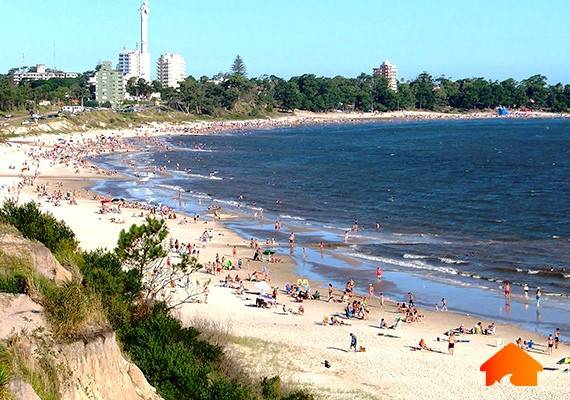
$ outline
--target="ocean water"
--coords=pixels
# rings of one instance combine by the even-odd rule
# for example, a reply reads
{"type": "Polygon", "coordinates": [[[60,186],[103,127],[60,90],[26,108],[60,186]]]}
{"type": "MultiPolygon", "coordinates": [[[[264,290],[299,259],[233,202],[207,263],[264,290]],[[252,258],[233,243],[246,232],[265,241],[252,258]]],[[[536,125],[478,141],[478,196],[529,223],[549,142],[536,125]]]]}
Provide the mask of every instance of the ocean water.
{"type": "Polygon", "coordinates": [[[302,255],[296,250],[300,271],[305,275],[341,284],[353,276],[364,286],[373,279],[376,265],[385,270],[385,283],[374,282],[377,288],[398,297],[414,288],[420,301],[429,306],[451,289],[457,298],[458,310],[477,314],[465,299],[488,298],[489,311],[479,311],[482,316],[499,316],[550,328],[567,316],[570,287],[570,121],[561,119],[543,120],[494,119],[461,121],[379,122],[360,124],[315,126],[220,134],[211,136],[174,136],[167,140],[168,148],[145,147],[128,157],[106,156],[98,158],[99,163],[137,177],[123,182],[101,182],[98,187],[99,191],[181,207],[190,212],[203,212],[209,204],[218,203],[242,216],[232,226],[245,235],[285,242],[289,232],[295,231],[303,247],[323,241],[338,243],[338,248],[320,255],[311,250],[302,255]],[[539,285],[555,307],[549,322],[539,312],[529,311],[532,301],[521,298],[518,305],[505,307],[499,298],[500,282],[510,279],[516,296],[521,295],[524,283],[531,287],[531,296],[539,285]],[[356,220],[360,228],[344,244],[344,234],[356,220]],[[278,218],[284,225],[281,232],[274,232],[273,224],[278,218]],[[168,175],[155,174],[155,166],[165,166],[168,175]],[[264,209],[264,220],[258,219],[260,209],[264,209]],[[375,230],[375,223],[381,223],[380,231],[375,230]],[[515,313],[519,304],[522,315],[515,313]],[[179,191],[184,201],[178,202],[179,191]]]}

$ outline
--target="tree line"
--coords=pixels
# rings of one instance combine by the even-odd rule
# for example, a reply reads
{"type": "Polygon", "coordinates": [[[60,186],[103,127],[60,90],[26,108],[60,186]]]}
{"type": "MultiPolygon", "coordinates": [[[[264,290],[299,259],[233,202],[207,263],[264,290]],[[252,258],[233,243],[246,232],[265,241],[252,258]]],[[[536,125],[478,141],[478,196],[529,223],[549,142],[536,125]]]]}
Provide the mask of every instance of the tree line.
{"type": "MultiPolygon", "coordinates": [[[[276,110],[287,111],[298,109],[317,112],[336,111],[385,111],[418,109],[439,111],[492,109],[501,106],[512,108],[563,112],[570,109],[570,84],[557,83],[551,86],[544,75],[534,75],[520,81],[509,79],[501,81],[479,78],[452,79],[444,76],[435,78],[425,71],[412,80],[398,82],[397,91],[390,90],[387,79],[364,73],[354,78],[336,77],[319,77],[313,74],[295,76],[287,80],[274,75],[248,78],[246,65],[238,55],[229,72],[211,77],[204,76],[197,78],[190,76],[181,82],[179,88],[162,87],[158,81],[150,83],[132,78],[126,85],[127,92],[136,98],[144,99],[154,92],[160,92],[162,104],[184,113],[202,115],[216,115],[230,112],[252,115],[276,110]]],[[[87,100],[87,105],[94,105],[93,90],[87,83],[90,73],[85,73],[74,79],[53,79],[46,81],[24,81],[17,85],[12,83],[9,75],[0,76],[0,112],[32,107],[43,99],[60,104],[67,104],[80,98],[87,100]]]]}

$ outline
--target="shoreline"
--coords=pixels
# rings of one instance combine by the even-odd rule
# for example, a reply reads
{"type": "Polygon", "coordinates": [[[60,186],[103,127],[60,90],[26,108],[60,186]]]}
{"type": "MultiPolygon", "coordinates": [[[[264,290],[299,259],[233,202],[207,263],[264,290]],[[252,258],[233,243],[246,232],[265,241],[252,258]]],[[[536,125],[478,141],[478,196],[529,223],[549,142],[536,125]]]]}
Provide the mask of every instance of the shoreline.
{"type": "MultiPolygon", "coordinates": [[[[344,347],[349,329],[345,327],[323,327],[318,324],[323,315],[339,312],[339,303],[307,302],[305,316],[283,315],[274,311],[244,307],[244,299],[232,295],[229,289],[212,285],[208,304],[192,303],[183,307],[179,317],[186,323],[191,323],[193,318],[202,315],[220,322],[231,321],[232,332],[239,337],[252,337],[294,350],[305,349],[302,366],[296,365],[289,377],[293,382],[341,389],[353,383],[357,391],[369,394],[390,390],[390,384],[402,384],[402,392],[381,398],[409,398],[423,392],[413,385],[409,385],[405,377],[408,373],[427,374],[420,383],[433,387],[433,377],[441,378],[436,367],[432,375],[407,363],[413,362],[424,368],[426,361],[439,366],[454,378],[447,383],[452,386],[457,379],[455,368],[467,365],[476,368],[480,360],[496,351],[497,339],[507,343],[519,336],[526,339],[531,337],[542,345],[544,338],[509,324],[499,324],[498,335],[491,337],[472,335],[471,340],[475,349],[468,349],[472,344],[466,345],[464,358],[458,355],[452,359],[435,354],[412,352],[406,347],[415,346],[420,338],[425,336],[431,346],[445,348],[434,337],[443,338],[442,332],[463,322],[468,327],[477,320],[453,312],[443,313],[420,309],[426,316],[424,321],[408,325],[393,338],[377,335],[384,332],[374,329],[380,315],[385,315],[390,324],[396,314],[392,303],[382,309],[373,303],[371,319],[363,321],[351,321],[355,331],[369,350],[362,355],[366,361],[335,350],[335,345],[344,347]],[[367,372],[358,377],[354,372],[362,362],[373,363],[377,357],[387,364],[378,366],[380,371],[389,373],[382,382],[376,383],[377,377],[367,372]],[[324,330],[332,335],[328,340],[331,344],[327,349],[321,348],[319,339],[324,330]],[[323,356],[331,359],[335,368],[331,371],[324,370],[320,365],[323,356]],[[397,347],[385,349],[395,342],[397,347]],[[393,356],[398,362],[385,358],[393,356]]],[[[140,223],[142,219],[128,215],[134,210],[129,210],[120,216],[126,221],[122,224],[114,224],[95,213],[99,201],[89,199],[77,197],[78,208],[55,206],[42,200],[42,207],[53,212],[56,217],[64,219],[78,235],[82,245],[87,248],[114,245],[120,229],[127,228],[132,223],[140,223]],[[97,234],[90,230],[95,226],[97,234]]],[[[205,224],[183,225],[168,221],[172,236],[181,237],[185,241],[194,241],[204,226],[212,227],[217,234],[210,246],[203,249],[200,255],[200,262],[212,259],[215,251],[231,257],[232,244],[237,247],[238,257],[251,257],[251,251],[245,239],[225,225],[233,219],[228,216],[224,222],[209,221],[205,224]]],[[[48,174],[38,177],[49,183],[50,189],[54,189],[58,181],[69,181],[85,185],[91,181],[112,178],[87,165],[80,166],[78,175],[72,166],[51,165],[45,160],[39,160],[38,170],[49,170],[48,174]]],[[[272,285],[296,281],[294,260],[286,260],[271,267],[272,285]]],[[[508,386],[498,389],[474,389],[481,396],[491,392],[497,395],[515,392],[508,386]]],[[[477,370],[466,372],[468,384],[476,385],[484,378],[477,370]]],[[[569,388],[558,380],[548,381],[553,384],[553,398],[569,388]]],[[[246,358],[251,357],[247,345],[231,344],[231,348],[246,358]]],[[[36,199],[33,188],[23,188],[22,199],[36,199]]],[[[10,161],[17,164],[26,158],[26,150],[21,148],[19,154],[10,161]]],[[[539,354],[542,363],[551,363],[555,360],[539,354]]],[[[1,182],[18,180],[17,175],[1,178],[1,182]]],[[[443,392],[434,387],[432,396],[441,398],[443,392]]],[[[467,395],[474,394],[462,386],[457,392],[467,395]]],[[[212,275],[198,274],[198,280],[210,279],[212,275]]],[[[540,390],[528,389],[528,395],[541,394],[540,390]]],[[[78,190],[72,186],[62,186],[62,190],[78,190]]],[[[255,370],[256,358],[249,360],[255,370]]],[[[7,151],[6,156],[14,155],[15,151],[7,151]]],[[[563,349],[570,349],[565,343],[563,349]]],[[[253,271],[248,269],[239,273],[253,271]]]]}
{"type": "MultiPolygon", "coordinates": [[[[131,125],[127,128],[106,127],[104,123],[99,127],[83,127],[82,131],[75,125],[68,134],[88,134],[92,132],[105,133],[115,131],[130,132],[130,136],[139,136],[143,131],[145,135],[157,136],[188,133],[193,134],[208,134],[248,129],[288,128],[298,126],[361,123],[380,121],[422,121],[445,120],[511,119],[549,119],[570,118],[570,113],[561,113],[538,111],[523,111],[513,110],[509,115],[499,116],[494,110],[441,112],[422,110],[406,110],[382,112],[315,112],[296,110],[290,114],[257,118],[234,120],[215,120],[206,119],[189,122],[183,121],[178,123],[154,121],[131,125]]],[[[58,120],[39,123],[29,126],[9,126],[0,130],[0,134],[11,135],[13,139],[27,134],[38,136],[53,133],[57,134],[61,132],[65,121],[58,120]]]]}

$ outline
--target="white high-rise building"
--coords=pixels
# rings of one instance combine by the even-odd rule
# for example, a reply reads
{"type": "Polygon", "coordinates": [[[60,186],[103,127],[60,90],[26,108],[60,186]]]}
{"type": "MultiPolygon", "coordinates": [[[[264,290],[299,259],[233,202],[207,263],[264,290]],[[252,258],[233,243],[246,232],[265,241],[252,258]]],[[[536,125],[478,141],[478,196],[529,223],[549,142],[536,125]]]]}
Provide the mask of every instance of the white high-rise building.
{"type": "Polygon", "coordinates": [[[140,54],[139,50],[130,50],[124,49],[119,55],[119,61],[117,66],[117,70],[123,74],[126,82],[132,77],[140,78],[140,54]]]}
{"type": "Polygon", "coordinates": [[[117,70],[121,71],[125,77],[125,82],[132,77],[141,78],[145,79],[147,82],[151,82],[151,68],[150,55],[148,51],[148,26],[149,10],[148,0],[144,0],[139,10],[140,12],[140,20],[141,24],[140,29],[140,47],[135,50],[130,50],[124,49],[119,55],[119,62],[117,66],[117,70]]]}
{"type": "Polygon", "coordinates": [[[148,51],[148,21],[150,9],[149,8],[148,0],[144,0],[144,1],[140,8],[141,24],[141,35],[140,58],[140,76],[150,83],[151,80],[151,68],[150,55],[148,51]]]}
{"type": "Polygon", "coordinates": [[[157,62],[157,77],[162,86],[166,86],[175,88],[179,87],[179,83],[186,78],[185,70],[186,62],[182,56],[178,54],[167,53],[160,56],[157,62]]]}
{"type": "Polygon", "coordinates": [[[397,91],[397,67],[393,64],[387,61],[384,61],[379,68],[373,68],[373,74],[379,76],[377,75],[384,77],[388,82],[388,86],[392,91],[397,91]]]}

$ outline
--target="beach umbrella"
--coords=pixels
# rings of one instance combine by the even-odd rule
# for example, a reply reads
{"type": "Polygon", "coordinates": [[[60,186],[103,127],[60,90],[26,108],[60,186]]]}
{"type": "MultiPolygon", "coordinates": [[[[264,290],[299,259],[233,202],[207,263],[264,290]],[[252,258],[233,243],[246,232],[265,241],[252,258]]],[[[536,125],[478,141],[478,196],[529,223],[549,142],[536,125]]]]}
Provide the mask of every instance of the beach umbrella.
{"type": "Polygon", "coordinates": [[[565,364],[570,364],[570,357],[567,357],[563,358],[556,363],[562,365],[565,364]]]}
{"type": "Polygon", "coordinates": [[[271,250],[267,250],[263,251],[263,254],[266,255],[270,255],[275,254],[275,251],[271,250]]]}
{"type": "Polygon", "coordinates": [[[255,283],[254,287],[262,292],[270,292],[272,291],[272,287],[266,282],[265,281],[261,281],[256,283],[255,283]]]}

